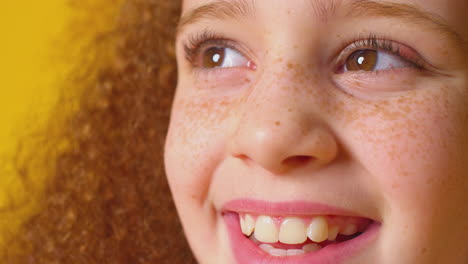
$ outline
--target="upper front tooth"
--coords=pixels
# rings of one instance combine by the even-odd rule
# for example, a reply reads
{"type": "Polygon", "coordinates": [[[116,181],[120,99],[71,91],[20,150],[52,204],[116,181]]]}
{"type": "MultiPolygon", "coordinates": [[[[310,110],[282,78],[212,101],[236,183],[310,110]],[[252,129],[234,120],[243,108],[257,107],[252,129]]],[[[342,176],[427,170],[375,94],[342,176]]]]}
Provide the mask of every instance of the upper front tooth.
{"type": "Polygon", "coordinates": [[[256,239],[264,243],[274,243],[278,242],[278,230],[274,221],[271,217],[267,216],[259,216],[256,221],[254,235],[256,239]]]}
{"type": "Polygon", "coordinates": [[[328,222],[326,218],[322,216],[318,216],[313,218],[308,227],[307,232],[308,237],[314,242],[318,242],[316,243],[322,242],[328,239],[328,222]]]}
{"type": "Polygon", "coordinates": [[[279,241],[286,244],[299,244],[304,242],[307,240],[306,227],[302,219],[290,217],[291,218],[286,218],[282,223],[280,228],[279,237],[279,241]]]}
{"type": "Polygon", "coordinates": [[[253,231],[255,226],[255,222],[252,216],[248,214],[247,214],[244,216],[245,217],[240,219],[241,228],[244,235],[249,236],[251,235],[253,231]]]}

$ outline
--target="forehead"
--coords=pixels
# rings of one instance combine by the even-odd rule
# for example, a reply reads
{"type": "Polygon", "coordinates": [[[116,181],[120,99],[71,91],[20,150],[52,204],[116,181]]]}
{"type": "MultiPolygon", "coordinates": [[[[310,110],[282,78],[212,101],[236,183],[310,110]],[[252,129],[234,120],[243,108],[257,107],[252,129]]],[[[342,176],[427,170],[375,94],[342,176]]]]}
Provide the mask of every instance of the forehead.
{"type": "Polygon", "coordinates": [[[430,12],[438,15],[446,21],[449,26],[450,26],[461,35],[468,36],[468,32],[467,28],[468,22],[468,17],[466,13],[468,6],[468,0],[396,0],[388,1],[388,2],[403,3],[407,3],[412,4],[422,9],[426,10],[430,12]]]}
{"type": "MultiPolygon", "coordinates": [[[[448,25],[455,31],[467,39],[468,33],[468,16],[466,16],[466,10],[468,10],[468,0],[384,0],[373,0],[376,2],[409,4],[417,7],[425,11],[431,12],[447,22],[448,25]]],[[[249,2],[258,9],[268,10],[267,7],[271,6],[272,1],[287,3],[291,7],[297,6],[299,8],[305,4],[312,4],[319,7],[322,6],[339,6],[351,2],[360,1],[358,0],[278,0],[270,0],[266,1],[262,0],[229,0],[232,1],[238,1],[249,2]],[[329,3],[333,1],[333,5],[329,3]]],[[[183,0],[183,13],[204,5],[215,2],[221,2],[227,0],[183,0]]]]}

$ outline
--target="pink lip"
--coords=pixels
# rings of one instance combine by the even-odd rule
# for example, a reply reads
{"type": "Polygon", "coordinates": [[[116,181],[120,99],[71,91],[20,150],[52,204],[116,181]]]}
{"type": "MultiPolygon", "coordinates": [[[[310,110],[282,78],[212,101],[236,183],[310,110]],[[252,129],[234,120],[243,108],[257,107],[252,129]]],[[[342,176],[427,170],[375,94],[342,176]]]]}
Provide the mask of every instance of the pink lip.
{"type": "Polygon", "coordinates": [[[230,211],[248,213],[263,214],[272,216],[277,215],[336,215],[349,216],[364,217],[347,210],[334,207],[322,204],[302,201],[280,202],[275,203],[248,199],[242,199],[240,200],[234,200],[226,203],[223,208],[223,211],[230,211]]]}
{"type": "Polygon", "coordinates": [[[285,202],[275,203],[253,200],[236,200],[226,204],[223,211],[223,215],[228,232],[230,236],[231,244],[234,256],[239,264],[257,264],[261,263],[278,264],[340,264],[358,253],[358,251],[371,244],[377,236],[381,225],[377,222],[373,222],[364,233],[353,239],[343,242],[326,246],[319,251],[298,256],[280,257],[274,257],[263,251],[240,231],[239,217],[238,212],[272,215],[331,215],[360,216],[348,211],[320,204],[303,202],[285,202]]]}

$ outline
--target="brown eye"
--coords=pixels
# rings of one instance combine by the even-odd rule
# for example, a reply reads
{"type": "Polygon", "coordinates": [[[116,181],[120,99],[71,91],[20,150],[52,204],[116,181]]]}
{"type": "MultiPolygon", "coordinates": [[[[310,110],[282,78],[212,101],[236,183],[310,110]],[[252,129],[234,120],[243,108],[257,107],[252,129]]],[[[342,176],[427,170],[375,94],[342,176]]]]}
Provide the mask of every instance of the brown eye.
{"type": "Polygon", "coordinates": [[[249,60],[243,55],[239,52],[233,48],[225,47],[221,47],[211,47],[205,50],[201,54],[201,63],[200,67],[208,69],[221,68],[243,67],[247,67],[249,64],[249,60]]]}
{"type": "Polygon", "coordinates": [[[347,58],[346,63],[346,69],[349,71],[372,71],[376,69],[378,55],[376,50],[373,50],[368,49],[364,50],[360,50],[353,53],[347,58]]]}
{"type": "Polygon", "coordinates": [[[203,55],[203,65],[201,65],[205,68],[213,68],[220,67],[222,66],[225,59],[225,48],[215,47],[213,47],[206,50],[203,55]]]}

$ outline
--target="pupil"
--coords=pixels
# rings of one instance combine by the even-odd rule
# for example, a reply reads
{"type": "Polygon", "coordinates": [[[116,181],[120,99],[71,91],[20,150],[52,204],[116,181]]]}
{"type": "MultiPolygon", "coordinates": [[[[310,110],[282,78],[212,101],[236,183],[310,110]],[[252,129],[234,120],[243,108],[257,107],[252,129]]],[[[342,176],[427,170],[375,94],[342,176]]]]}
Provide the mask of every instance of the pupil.
{"type": "Polygon", "coordinates": [[[348,58],[346,62],[346,64],[347,70],[352,71],[371,71],[375,69],[377,62],[377,51],[373,50],[360,50],[351,54],[348,58]]]}
{"type": "Polygon", "coordinates": [[[224,48],[212,47],[205,51],[205,53],[203,57],[203,67],[208,68],[213,68],[220,67],[223,63],[224,62],[225,50],[224,48]]]}

